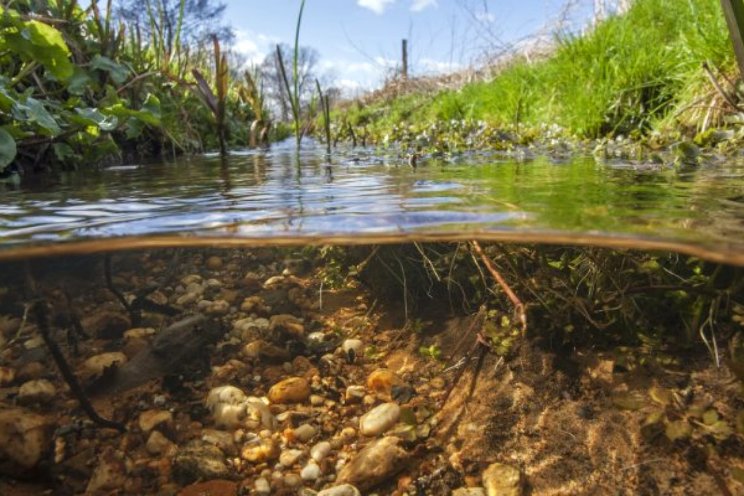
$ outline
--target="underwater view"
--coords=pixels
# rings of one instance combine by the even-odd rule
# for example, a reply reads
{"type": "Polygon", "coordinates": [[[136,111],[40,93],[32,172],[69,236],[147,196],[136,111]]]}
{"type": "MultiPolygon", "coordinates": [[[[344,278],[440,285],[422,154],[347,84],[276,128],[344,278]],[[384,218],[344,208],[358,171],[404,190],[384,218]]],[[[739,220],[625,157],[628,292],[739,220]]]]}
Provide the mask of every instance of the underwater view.
{"type": "Polygon", "coordinates": [[[225,0],[0,0],[0,496],[744,496],[744,0],[348,0],[260,2],[225,0]]]}
{"type": "Polygon", "coordinates": [[[353,149],[329,164],[319,149],[308,146],[297,162],[291,150],[235,153],[223,161],[207,158],[186,163],[105,169],[94,175],[68,174],[52,187],[40,183],[4,191],[13,202],[3,214],[0,299],[0,465],[2,494],[433,494],[737,494],[744,476],[744,410],[741,399],[744,368],[744,288],[738,164],[682,172],[597,162],[591,158],[515,160],[506,156],[431,162],[412,169],[394,157],[353,149]],[[577,176],[595,194],[576,196],[577,176]]]}

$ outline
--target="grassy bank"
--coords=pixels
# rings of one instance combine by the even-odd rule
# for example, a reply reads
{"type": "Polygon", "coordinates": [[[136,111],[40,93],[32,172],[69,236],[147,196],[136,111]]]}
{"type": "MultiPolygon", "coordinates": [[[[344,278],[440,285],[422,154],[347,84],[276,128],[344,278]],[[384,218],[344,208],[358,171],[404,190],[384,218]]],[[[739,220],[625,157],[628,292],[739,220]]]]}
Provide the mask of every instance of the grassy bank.
{"type": "Polygon", "coordinates": [[[734,58],[718,0],[638,0],[625,16],[610,18],[585,35],[557,35],[557,47],[550,58],[534,62],[517,57],[491,79],[465,85],[457,90],[412,93],[391,98],[382,97],[368,104],[354,103],[337,114],[338,127],[345,132],[367,133],[374,142],[401,141],[420,148],[448,149],[472,146],[503,146],[505,141],[530,141],[534,138],[556,135],[582,139],[624,135],[638,138],[661,130],[676,139],[680,132],[693,136],[706,128],[723,125],[723,116],[731,110],[709,82],[702,63],[711,67],[726,91],[733,92],[722,74],[734,74],[734,58]]]}

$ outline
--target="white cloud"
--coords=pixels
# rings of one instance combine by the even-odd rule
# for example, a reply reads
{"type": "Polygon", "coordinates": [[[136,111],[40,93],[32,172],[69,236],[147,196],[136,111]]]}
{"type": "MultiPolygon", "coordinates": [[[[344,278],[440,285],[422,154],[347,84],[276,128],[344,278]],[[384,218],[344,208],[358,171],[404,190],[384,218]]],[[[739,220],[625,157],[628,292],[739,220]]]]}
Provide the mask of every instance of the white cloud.
{"type": "Polygon", "coordinates": [[[235,40],[232,48],[236,52],[244,56],[247,65],[256,65],[261,63],[266,55],[271,51],[273,46],[276,42],[276,38],[262,34],[255,34],[248,31],[238,29],[235,32],[235,40]]]}
{"type": "Polygon", "coordinates": [[[362,7],[371,10],[379,15],[383,14],[387,7],[395,2],[395,0],[357,0],[357,4],[362,7]]]}
{"type": "Polygon", "coordinates": [[[414,12],[420,12],[424,10],[429,7],[437,7],[438,5],[437,0],[413,0],[410,10],[414,12]]]}
{"type": "Polygon", "coordinates": [[[429,58],[422,58],[418,63],[422,69],[426,72],[431,73],[447,73],[455,71],[461,68],[461,64],[442,61],[429,58]]]}

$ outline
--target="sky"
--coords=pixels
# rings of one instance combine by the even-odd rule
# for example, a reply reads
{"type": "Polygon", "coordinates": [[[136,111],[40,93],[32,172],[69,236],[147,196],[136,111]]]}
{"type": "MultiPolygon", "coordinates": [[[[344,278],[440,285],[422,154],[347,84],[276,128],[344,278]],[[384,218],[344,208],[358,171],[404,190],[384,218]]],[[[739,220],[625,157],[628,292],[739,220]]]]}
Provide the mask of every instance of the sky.
{"type": "MultiPolygon", "coordinates": [[[[300,44],[310,46],[319,52],[319,71],[349,95],[379,86],[395,67],[400,65],[401,39],[409,39],[409,73],[413,75],[428,75],[466,68],[482,60],[483,54],[496,52],[504,46],[536,33],[545,32],[544,27],[554,26],[567,0],[306,0],[300,36],[300,44]]],[[[249,62],[258,63],[280,42],[293,44],[296,19],[300,0],[222,0],[226,2],[225,20],[236,32],[235,50],[244,55],[249,62]]],[[[574,17],[579,18],[585,13],[587,0],[579,0],[580,5],[574,12],[574,17]]]]}

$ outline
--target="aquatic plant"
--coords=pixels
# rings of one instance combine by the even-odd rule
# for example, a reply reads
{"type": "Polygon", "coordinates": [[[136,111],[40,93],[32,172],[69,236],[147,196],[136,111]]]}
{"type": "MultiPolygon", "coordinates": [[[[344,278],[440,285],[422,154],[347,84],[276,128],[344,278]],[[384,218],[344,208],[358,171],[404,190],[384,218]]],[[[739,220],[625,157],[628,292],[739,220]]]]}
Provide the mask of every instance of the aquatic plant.
{"type": "Polygon", "coordinates": [[[316,84],[321,111],[323,118],[323,126],[325,134],[326,148],[326,152],[330,157],[332,143],[331,132],[331,128],[330,105],[329,96],[323,92],[319,81],[316,78],[316,84]]]}
{"type": "Polygon", "coordinates": [[[192,73],[197,83],[196,87],[200,98],[209,109],[214,117],[219,143],[220,153],[223,157],[227,155],[225,114],[229,77],[227,55],[221,51],[220,43],[217,37],[213,35],[214,73],[214,85],[216,92],[212,90],[205,78],[199,69],[193,69],[192,73]]]}
{"type": "Polygon", "coordinates": [[[256,66],[253,71],[247,70],[243,72],[244,84],[238,87],[238,93],[241,99],[253,110],[254,116],[250,129],[249,145],[256,148],[257,144],[265,144],[268,140],[268,130],[272,126],[266,108],[265,98],[262,85],[260,82],[260,72],[256,66]]]}
{"type": "Polygon", "coordinates": [[[299,68],[298,66],[300,53],[299,36],[304,8],[305,4],[305,0],[301,0],[299,12],[296,24],[294,47],[292,66],[292,84],[290,84],[280,45],[277,45],[276,50],[277,63],[283,83],[289,99],[293,117],[294,125],[294,131],[297,149],[300,149],[303,132],[300,95],[299,78],[299,68]]]}

